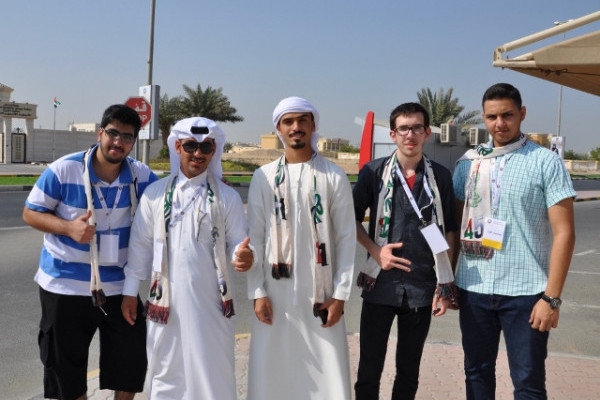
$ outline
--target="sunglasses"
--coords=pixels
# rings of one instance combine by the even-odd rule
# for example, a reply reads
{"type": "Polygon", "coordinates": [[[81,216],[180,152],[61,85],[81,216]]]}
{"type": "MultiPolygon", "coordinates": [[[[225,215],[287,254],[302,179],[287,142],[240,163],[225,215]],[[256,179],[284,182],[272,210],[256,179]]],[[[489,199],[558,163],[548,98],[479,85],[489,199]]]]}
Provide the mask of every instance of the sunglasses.
{"type": "Polygon", "coordinates": [[[187,141],[181,144],[183,149],[186,153],[193,154],[199,149],[201,153],[206,155],[211,154],[215,146],[213,142],[209,141],[198,142],[194,141],[187,141]]]}

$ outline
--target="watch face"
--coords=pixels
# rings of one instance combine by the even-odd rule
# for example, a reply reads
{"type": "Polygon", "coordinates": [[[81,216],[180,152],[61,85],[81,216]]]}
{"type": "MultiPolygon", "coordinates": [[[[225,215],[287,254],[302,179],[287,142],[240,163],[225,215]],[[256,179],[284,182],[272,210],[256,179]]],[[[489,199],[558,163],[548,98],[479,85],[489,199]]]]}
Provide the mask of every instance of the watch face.
{"type": "Polygon", "coordinates": [[[560,298],[554,298],[547,296],[544,294],[542,297],[545,301],[549,303],[552,309],[557,309],[561,307],[562,301],[560,298]]]}
{"type": "Polygon", "coordinates": [[[555,309],[556,309],[560,307],[562,302],[561,300],[557,298],[553,298],[551,302],[551,307],[555,309]]]}

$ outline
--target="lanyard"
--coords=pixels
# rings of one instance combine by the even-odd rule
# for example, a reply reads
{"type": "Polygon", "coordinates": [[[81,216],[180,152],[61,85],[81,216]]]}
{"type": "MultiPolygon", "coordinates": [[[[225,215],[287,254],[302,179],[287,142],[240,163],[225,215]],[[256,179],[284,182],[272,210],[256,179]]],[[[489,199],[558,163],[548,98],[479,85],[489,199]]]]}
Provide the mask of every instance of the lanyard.
{"type": "Polygon", "coordinates": [[[501,184],[503,176],[505,166],[506,162],[510,155],[505,155],[500,161],[499,167],[497,172],[495,165],[496,161],[495,157],[490,160],[490,177],[492,200],[492,215],[495,216],[498,210],[499,202],[501,191],[501,184]]]}
{"type": "MultiPolygon", "coordinates": [[[[206,185],[207,184],[203,183],[195,191],[192,196],[182,208],[178,208],[178,210],[175,210],[175,204],[177,201],[173,202],[173,207],[174,215],[171,219],[169,226],[173,227],[173,226],[183,218],[183,216],[188,209],[199,197],[201,192],[205,189],[206,185]]],[[[173,183],[173,187],[174,187],[178,179],[176,177],[173,183]]],[[[207,196],[202,196],[205,198],[207,196]]]]}
{"type": "Polygon", "coordinates": [[[433,203],[433,196],[426,176],[424,176],[423,182],[423,186],[430,200],[429,204],[420,209],[419,208],[413,196],[409,186],[399,168],[397,162],[394,167],[394,172],[400,180],[405,193],[412,207],[417,215],[421,221],[424,226],[426,223],[422,214],[422,210],[432,205],[433,203]]]}
{"type": "Polygon", "coordinates": [[[118,185],[118,190],[111,210],[109,211],[104,197],[98,185],[99,184],[93,184],[100,203],[105,214],[106,218],[108,222],[108,230],[110,233],[112,224],[111,223],[111,219],[112,213],[116,208],[119,202],[120,197],[122,192],[122,185],[118,185]]]}

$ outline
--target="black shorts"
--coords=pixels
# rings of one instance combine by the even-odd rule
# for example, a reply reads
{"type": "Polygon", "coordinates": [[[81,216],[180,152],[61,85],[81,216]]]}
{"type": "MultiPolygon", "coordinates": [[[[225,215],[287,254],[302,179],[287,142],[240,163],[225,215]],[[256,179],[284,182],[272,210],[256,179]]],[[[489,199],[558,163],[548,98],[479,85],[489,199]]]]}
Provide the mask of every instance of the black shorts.
{"type": "Polygon", "coordinates": [[[91,296],[78,296],[58,294],[46,291],[40,287],[40,297],[42,312],[38,340],[41,360],[44,366],[44,397],[58,399],[76,399],[87,392],[88,351],[95,332],[99,328],[100,348],[100,389],[130,392],[142,392],[147,365],[146,350],[146,325],[141,301],[138,296],[138,307],[137,318],[134,326],[129,325],[122,316],[121,307],[122,295],[108,296],[102,308],[107,315],[99,308],[93,306],[91,296]]]}

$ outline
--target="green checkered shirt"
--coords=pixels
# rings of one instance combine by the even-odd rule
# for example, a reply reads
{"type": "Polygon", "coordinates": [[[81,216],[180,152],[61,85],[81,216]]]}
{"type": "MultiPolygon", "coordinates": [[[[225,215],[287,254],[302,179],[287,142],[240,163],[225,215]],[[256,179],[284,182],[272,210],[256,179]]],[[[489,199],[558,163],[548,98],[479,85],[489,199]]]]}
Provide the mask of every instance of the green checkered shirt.
{"type": "MultiPolygon", "coordinates": [[[[504,157],[509,157],[506,162],[501,184],[501,192],[496,219],[506,221],[506,225],[502,250],[495,250],[492,258],[488,260],[460,253],[456,282],[460,288],[479,293],[511,296],[536,294],[544,291],[547,281],[552,235],[547,209],[565,199],[576,196],[569,174],[560,158],[553,152],[528,140],[524,146],[504,157]]],[[[453,178],[456,200],[465,201],[465,186],[469,173],[471,160],[463,160],[457,164],[453,178]]],[[[496,162],[497,168],[501,162],[496,162]]]]}

